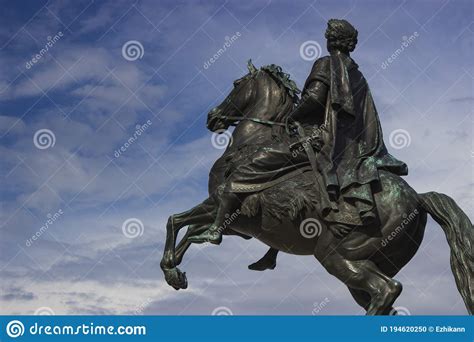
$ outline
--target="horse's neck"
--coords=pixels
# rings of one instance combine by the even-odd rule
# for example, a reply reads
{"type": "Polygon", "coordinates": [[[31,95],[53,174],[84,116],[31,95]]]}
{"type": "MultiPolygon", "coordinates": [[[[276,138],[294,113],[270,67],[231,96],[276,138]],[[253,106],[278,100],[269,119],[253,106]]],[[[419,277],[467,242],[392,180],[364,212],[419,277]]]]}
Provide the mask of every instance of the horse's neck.
{"type": "Polygon", "coordinates": [[[271,139],[272,127],[268,125],[253,122],[248,120],[244,120],[238,124],[233,132],[232,139],[232,145],[228,147],[229,152],[234,150],[243,145],[250,144],[254,144],[265,141],[271,139]]]}

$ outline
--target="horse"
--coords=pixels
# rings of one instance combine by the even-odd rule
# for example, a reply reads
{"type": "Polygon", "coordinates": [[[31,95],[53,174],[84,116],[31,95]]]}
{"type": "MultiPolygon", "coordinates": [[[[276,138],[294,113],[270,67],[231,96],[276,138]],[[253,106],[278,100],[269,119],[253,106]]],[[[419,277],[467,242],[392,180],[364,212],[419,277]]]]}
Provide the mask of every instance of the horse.
{"type": "MultiPolygon", "coordinates": [[[[402,291],[402,284],[393,278],[415,255],[423,239],[428,214],[432,216],[445,232],[450,248],[450,261],[457,287],[470,314],[474,314],[474,251],[474,231],[471,221],[453,199],[444,194],[433,192],[419,194],[400,177],[384,170],[379,170],[380,188],[373,194],[380,222],[377,226],[362,226],[352,230],[344,237],[334,236],[330,228],[331,223],[325,222],[317,211],[309,207],[297,216],[283,216],[268,229],[263,227],[267,222],[262,213],[253,215],[238,215],[229,221],[224,233],[228,235],[237,235],[247,239],[256,238],[271,248],[265,257],[275,258],[278,251],[296,255],[313,255],[329,273],[345,283],[356,302],[365,309],[367,315],[382,315],[397,314],[392,306],[402,291]]],[[[188,237],[204,231],[214,219],[220,186],[223,182],[229,162],[239,162],[234,160],[243,147],[246,153],[252,153],[254,148],[282,132],[285,120],[297,102],[296,87],[287,74],[283,73],[279,67],[271,66],[258,69],[249,61],[249,73],[234,82],[234,88],[222,103],[208,113],[207,128],[213,132],[223,134],[230,125],[235,126],[230,142],[224,153],[212,167],[209,179],[209,198],[188,211],[170,216],[166,226],[166,242],[160,266],[168,284],[177,290],[188,288],[187,276],[178,267],[190,243],[188,237]],[[176,249],[177,232],[189,225],[187,232],[176,249]]],[[[292,180],[291,187],[315,176],[312,172],[306,172],[276,186],[282,186],[292,180]]],[[[313,185],[308,192],[317,191],[313,185]]]]}

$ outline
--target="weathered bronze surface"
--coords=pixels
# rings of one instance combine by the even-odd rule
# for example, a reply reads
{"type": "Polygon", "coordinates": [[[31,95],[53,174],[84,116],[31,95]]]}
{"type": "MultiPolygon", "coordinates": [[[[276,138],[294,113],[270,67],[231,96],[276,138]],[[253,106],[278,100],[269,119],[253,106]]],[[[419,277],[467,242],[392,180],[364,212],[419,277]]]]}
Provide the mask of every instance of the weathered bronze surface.
{"type": "Polygon", "coordinates": [[[278,251],[300,255],[314,255],[328,272],[346,284],[355,300],[371,315],[393,314],[393,303],[401,293],[402,285],[393,278],[414,256],[422,240],[428,213],[438,222],[445,232],[451,249],[451,265],[458,289],[470,314],[474,314],[474,231],[471,221],[449,196],[433,192],[418,194],[400,177],[408,173],[407,165],[388,153],[383,141],[380,122],[367,82],[350,55],[357,43],[357,31],[346,20],[329,20],[326,35],[329,55],[316,60],[304,87],[301,97],[295,83],[278,66],[270,65],[258,69],[249,61],[249,73],[234,82],[234,88],[223,102],[208,113],[207,128],[220,134],[231,125],[236,125],[230,144],[211,169],[209,181],[209,198],[190,210],[170,217],[167,226],[166,246],[161,264],[167,282],[176,289],[187,288],[187,277],[177,268],[190,244],[208,242],[219,244],[223,235],[238,235],[247,239],[254,236],[271,248],[263,258],[248,267],[253,270],[274,269],[278,251]],[[188,227],[186,234],[176,247],[176,236],[183,227],[188,227]]]}

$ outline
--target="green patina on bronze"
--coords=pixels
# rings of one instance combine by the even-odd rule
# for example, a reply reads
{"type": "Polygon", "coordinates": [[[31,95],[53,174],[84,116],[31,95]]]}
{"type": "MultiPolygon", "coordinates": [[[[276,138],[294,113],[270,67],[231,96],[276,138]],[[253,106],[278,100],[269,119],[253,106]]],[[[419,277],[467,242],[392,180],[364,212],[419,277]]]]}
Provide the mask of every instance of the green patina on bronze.
{"type": "Polygon", "coordinates": [[[222,103],[209,112],[206,126],[213,132],[222,133],[231,125],[236,126],[232,134],[232,142],[211,169],[209,177],[209,198],[188,211],[169,216],[165,249],[161,264],[167,283],[177,290],[187,288],[187,276],[177,268],[192,243],[220,243],[223,235],[236,235],[247,239],[256,238],[270,247],[267,253],[249,268],[258,271],[275,268],[278,251],[299,255],[314,255],[329,273],[345,283],[356,302],[370,314],[394,314],[393,304],[401,292],[401,284],[393,278],[413,257],[422,241],[428,213],[440,224],[446,235],[451,251],[451,266],[458,289],[470,314],[474,314],[474,231],[471,221],[449,196],[434,192],[419,195],[400,177],[408,173],[407,165],[389,154],[383,142],[381,125],[368,84],[350,54],[356,45],[358,33],[348,21],[330,19],[326,33],[329,55],[316,60],[305,84],[300,100],[298,87],[280,67],[273,64],[258,69],[249,61],[248,74],[234,82],[234,88],[222,103]],[[178,231],[188,226],[186,234],[176,246],[178,231]]]}

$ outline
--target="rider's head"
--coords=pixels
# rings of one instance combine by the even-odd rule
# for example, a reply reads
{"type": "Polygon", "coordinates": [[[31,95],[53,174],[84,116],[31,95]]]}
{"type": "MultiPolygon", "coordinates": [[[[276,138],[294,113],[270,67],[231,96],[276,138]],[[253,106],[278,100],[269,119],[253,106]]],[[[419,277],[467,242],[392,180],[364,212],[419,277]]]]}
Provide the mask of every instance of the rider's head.
{"type": "Polygon", "coordinates": [[[358,32],[347,20],[333,19],[328,20],[328,26],[326,31],[325,36],[327,40],[327,48],[330,53],[335,51],[339,51],[348,54],[356,48],[358,32]]]}

